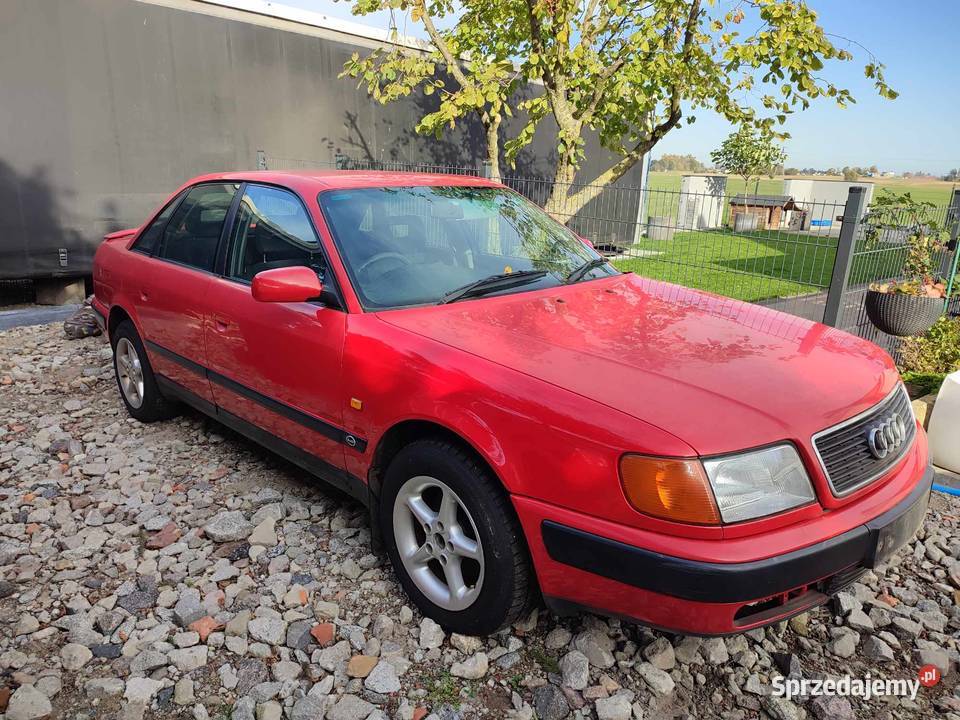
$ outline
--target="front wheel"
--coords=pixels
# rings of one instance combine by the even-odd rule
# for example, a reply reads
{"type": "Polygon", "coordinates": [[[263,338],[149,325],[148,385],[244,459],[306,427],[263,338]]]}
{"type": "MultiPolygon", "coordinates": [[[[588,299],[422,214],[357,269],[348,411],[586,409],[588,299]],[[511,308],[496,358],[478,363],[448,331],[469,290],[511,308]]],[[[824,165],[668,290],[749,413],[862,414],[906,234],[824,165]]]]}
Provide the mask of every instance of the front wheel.
{"type": "Polygon", "coordinates": [[[528,554],[522,532],[506,493],[487,469],[457,445],[438,440],[420,440],[401,450],[388,467],[380,503],[380,522],[390,559],[404,589],[423,613],[451,631],[477,636],[492,633],[517,620],[532,600],[533,587],[528,554]]]}

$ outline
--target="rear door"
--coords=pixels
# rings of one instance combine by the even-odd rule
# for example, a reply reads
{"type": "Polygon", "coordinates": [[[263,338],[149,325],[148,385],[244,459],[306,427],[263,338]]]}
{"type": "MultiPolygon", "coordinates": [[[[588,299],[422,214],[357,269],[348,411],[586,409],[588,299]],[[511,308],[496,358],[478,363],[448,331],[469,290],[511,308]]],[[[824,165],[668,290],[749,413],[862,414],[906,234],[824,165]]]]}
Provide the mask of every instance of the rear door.
{"type": "Polygon", "coordinates": [[[149,227],[132,249],[150,254],[143,267],[142,276],[135,279],[137,288],[131,294],[152,366],[156,372],[208,402],[213,402],[213,396],[205,374],[204,320],[208,312],[207,296],[213,279],[225,220],[238,187],[235,183],[205,183],[190,188],[171,211],[162,227],[149,227]]]}
{"type": "Polygon", "coordinates": [[[214,279],[207,291],[209,314],[205,335],[211,384],[216,404],[223,410],[340,470],[344,467],[344,451],[361,452],[363,442],[342,430],[343,396],[341,389],[341,360],[347,314],[333,305],[340,305],[322,246],[301,198],[288,190],[273,186],[246,184],[229,233],[229,250],[224,277],[214,279]],[[251,296],[251,280],[260,271],[289,266],[306,266],[318,273],[332,299],[331,303],[307,302],[285,303],[259,302],[251,296]]]}

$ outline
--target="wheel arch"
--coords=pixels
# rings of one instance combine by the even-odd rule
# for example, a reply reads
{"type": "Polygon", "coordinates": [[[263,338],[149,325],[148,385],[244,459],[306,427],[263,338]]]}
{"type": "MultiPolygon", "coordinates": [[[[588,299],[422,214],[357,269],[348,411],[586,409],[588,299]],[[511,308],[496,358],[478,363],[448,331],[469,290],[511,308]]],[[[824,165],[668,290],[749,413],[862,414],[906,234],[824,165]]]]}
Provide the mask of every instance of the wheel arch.
{"type": "Polygon", "coordinates": [[[509,494],[508,488],[493,462],[464,435],[437,421],[424,419],[406,419],[395,423],[382,434],[375,447],[368,472],[368,482],[371,493],[379,498],[384,473],[392,460],[402,448],[416,441],[424,439],[438,439],[446,441],[465,451],[485,467],[498,482],[505,493],[509,494]]]}
{"type": "Polygon", "coordinates": [[[119,305],[114,305],[110,308],[107,323],[107,329],[108,339],[112,340],[115,329],[125,320],[129,320],[136,328],[136,324],[132,317],[124,308],[119,305]]]}

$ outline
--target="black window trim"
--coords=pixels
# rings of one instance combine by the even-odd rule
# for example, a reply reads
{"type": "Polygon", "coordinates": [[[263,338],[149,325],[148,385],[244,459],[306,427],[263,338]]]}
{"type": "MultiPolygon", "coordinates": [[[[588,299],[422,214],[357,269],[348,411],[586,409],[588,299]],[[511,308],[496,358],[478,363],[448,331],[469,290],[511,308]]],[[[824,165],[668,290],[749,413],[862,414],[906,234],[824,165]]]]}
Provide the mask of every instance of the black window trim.
{"type": "Polygon", "coordinates": [[[179,193],[161,207],[143,226],[130,246],[130,250],[149,257],[157,257],[157,252],[149,252],[138,246],[143,236],[167,209],[172,209],[171,216],[162,224],[160,232],[160,240],[157,244],[158,249],[166,229],[166,227],[179,205],[189,192],[192,186],[181,189],[179,193]]]}
{"type": "Polygon", "coordinates": [[[301,195],[289,187],[280,184],[261,181],[249,181],[243,180],[225,220],[215,266],[216,275],[224,280],[249,287],[253,283],[244,279],[232,277],[227,274],[227,263],[233,250],[233,243],[231,239],[231,233],[240,202],[248,187],[253,186],[269,188],[288,193],[299,202],[306,215],[311,230],[314,234],[326,266],[326,271],[323,282],[323,294],[320,299],[307,301],[313,304],[320,305],[332,310],[348,312],[322,236],[316,226],[306,203],[301,195]]]}

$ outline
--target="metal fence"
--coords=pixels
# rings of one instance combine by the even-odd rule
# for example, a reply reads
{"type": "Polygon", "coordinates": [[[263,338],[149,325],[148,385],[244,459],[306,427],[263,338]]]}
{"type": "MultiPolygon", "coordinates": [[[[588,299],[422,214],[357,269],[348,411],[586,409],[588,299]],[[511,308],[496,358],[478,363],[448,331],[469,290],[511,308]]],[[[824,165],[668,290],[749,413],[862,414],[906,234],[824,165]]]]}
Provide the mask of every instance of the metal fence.
{"type": "MultiPolygon", "coordinates": [[[[796,202],[784,196],[728,195],[721,185],[716,191],[695,193],[615,185],[572,184],[564,187],[549,209],[556,218],[593,243],[618,269],[752,303],[843,329],[877,343],[896,356],[899,340],[876,330],[865,315],[863,299],[870,283],[900,279],[907,252],[906,231],[888,230],[878,235],[870,232],[863,188],[852,187],[845,203],[814,201],[796,202]]],[[[337,169],[400,171],[489,176],[489,168],[359,160],[342,155],[326,161],[276,157],[260,152],[257,166],[276,170],[337,169]]],[[[960,220],[960,192],[955,191],[950,205],[935,209],[937,222],[950,229],[952,242],[936,257],[942,276],[953,277],[957,269],[956,237],[960,220]]],[[[539,205],[547,206],[556,187],[550,178],[505,176],[500,181],[539,205]]],[[[956,293],[944,310],[960,314],[960,294],[956,293]]],[[[764,324],[776,324],[776,316],[763,316],[764,324]]]]}

